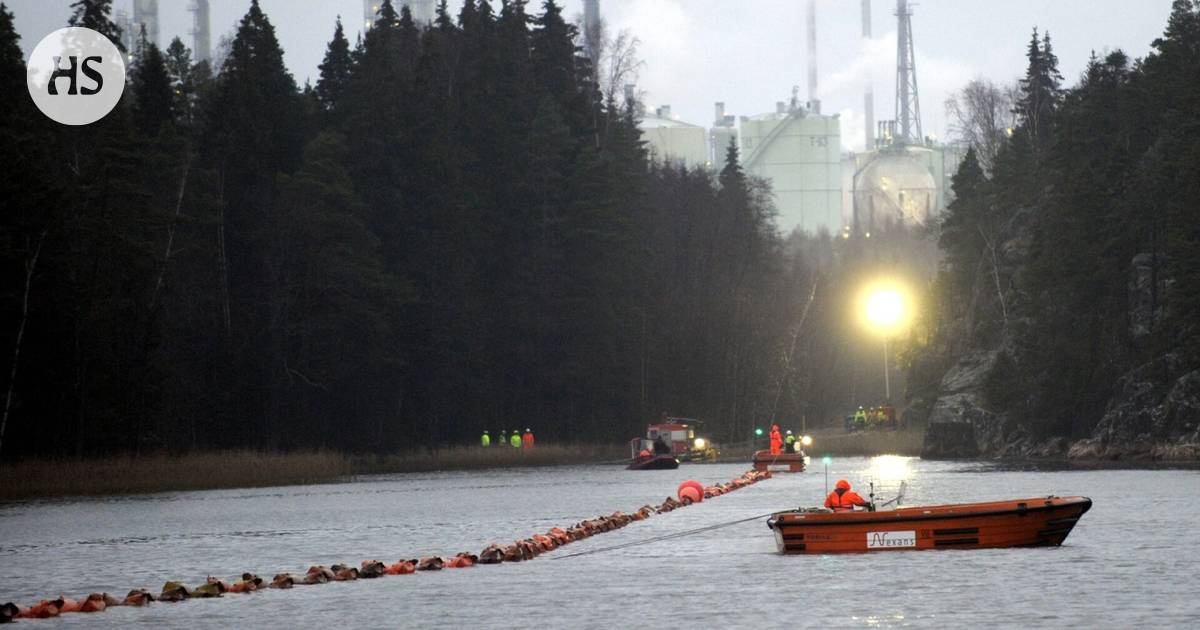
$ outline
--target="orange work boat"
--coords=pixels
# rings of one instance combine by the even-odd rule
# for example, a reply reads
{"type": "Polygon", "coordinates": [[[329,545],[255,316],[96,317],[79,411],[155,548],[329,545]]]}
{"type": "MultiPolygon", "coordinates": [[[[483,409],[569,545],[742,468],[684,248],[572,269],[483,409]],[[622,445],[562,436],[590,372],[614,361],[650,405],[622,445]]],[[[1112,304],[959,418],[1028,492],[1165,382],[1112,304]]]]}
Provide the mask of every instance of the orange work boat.
{"type": "Polygon", "coordinates": [[[812,508],[776,513],[767,522],[774,531],[779,551],[786,554],[813,553],[841,553],[959,548],[970,549],[1061,545],[1081,516],[1091,508],[1092,500],[1086,497],[1048,497],[979,503],[899,508],[891,511],[832,512],[823,508],[812,508]]]}
{"type": "Polygon", "coordinates": [[[806,455],[801,449],[791,453],[785,452],[773,454],[767,449],[755,451],[753,459],[753,469],[757,471],[790,472],[803,472],[805,468],[806,455]]]}

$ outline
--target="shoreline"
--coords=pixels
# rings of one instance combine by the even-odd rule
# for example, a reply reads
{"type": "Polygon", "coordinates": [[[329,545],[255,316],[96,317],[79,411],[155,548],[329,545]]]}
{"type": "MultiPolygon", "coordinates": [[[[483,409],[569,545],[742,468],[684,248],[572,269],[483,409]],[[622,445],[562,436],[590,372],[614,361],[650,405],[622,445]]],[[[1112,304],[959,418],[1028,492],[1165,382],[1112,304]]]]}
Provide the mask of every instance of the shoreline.
{"type": "Polygon", "coordinates": [[[0,465],[0,502],[77,497],[93,497],[172,492],[337,483],[368,475],[554,466],[611,462],[624,457],[625,446],[541,444],[529,451],[502,447],[451,447],[385,455],[356,455],[331,451],[273,453],[239,450],[180,455],[158,454],[139,457],[125,456],[85,459],[61,458],[33,458],[0,465]]]}

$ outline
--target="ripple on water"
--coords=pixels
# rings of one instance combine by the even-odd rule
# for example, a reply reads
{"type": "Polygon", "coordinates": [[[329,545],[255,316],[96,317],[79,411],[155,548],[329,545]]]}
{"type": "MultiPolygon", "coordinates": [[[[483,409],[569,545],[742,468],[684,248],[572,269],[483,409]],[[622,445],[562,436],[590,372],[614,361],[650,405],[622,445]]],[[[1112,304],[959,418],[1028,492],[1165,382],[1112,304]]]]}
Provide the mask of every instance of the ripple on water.
{"type": "MultiPolygon", "coordinates": [[[[137,609],[117,609],[85,619],[89,625],[175,627],[252,625],[262,627],[348,623],[360,627],[455,625],[497,628],[679,625],[683,610],[687,624],[708,627],[774,627],[793,624],[832,627],[1111,627],[1200,625],[1200,598],[1195,598],[1192,564],[1200,545],[1190,534],[1200,508],[1187,500],[1200,476],[1189,470],[1051,470],[983,464],[909,461],[901,472],[864,459],[836,459],[829,473],[863,487],[874,477],[881,495],[891,495],[901,476],[909,481],[909,501],[940,503],[1058,494],[1084,494],[1096,501],[1063,548],[892,553],[887,555],[783,557],[775,553],[771,533],[760,520],[650,544],[559,560],[554,552],[532,562],[261,593],[137,609]]],[[[710,483],[736,478],[746,465],[683,466],[677,471],[631,472],[608,466],[377,476],[341,484],[0,505],[0,600],[28,601],[45,596],[159,587],[170,578],[199,584],[208,573],[229,578],[244,572],[303,571],[309,564],[387,560],[478,549],[586,518],[662,501],[686,477],[710,483]]],[[[604,548],[823,500],[824,474],[789,475],[573,545],[571,552],[604,548]]]]}

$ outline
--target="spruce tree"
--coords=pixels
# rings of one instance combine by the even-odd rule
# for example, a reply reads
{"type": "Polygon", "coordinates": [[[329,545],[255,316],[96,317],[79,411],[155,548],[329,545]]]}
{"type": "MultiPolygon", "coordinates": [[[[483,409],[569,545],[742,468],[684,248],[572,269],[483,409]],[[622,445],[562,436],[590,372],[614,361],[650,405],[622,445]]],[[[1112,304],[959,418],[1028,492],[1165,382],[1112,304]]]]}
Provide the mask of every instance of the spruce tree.
{"type": "Polygon", "coordinates": [[[328,46],[323,62],[319,65],[320,77],[316,87],[316,95],[322,107],[325,112],[333,112],[344,94],[349,81],[352,68],[352,61],[349,43],[344,34],[343,26],[339,16],[337,21],[334,35],[328,46]]]}
{"type": "Polygon", "coordinates": [[[129,52],[125,48],[122,38],[122,30],[111,20],[112,0],[77,0],[71,4],[72,12],[68,22],[70,26],[84,27],[98,32],[107,37],[121,52],[129,52]]]}
{"type": "Polygon", "coordinates": [[[985,228],[981,221],[985,202],[983,189],[986,178],[977,158],[974,148],[969,148],[952,179],[953,201],[948,205],[942,221],[938,245],[946,255],[945,264],[950,280],[948,289],[952,292],[945,297],[951,304],[962,305],[970,302],[970,293],[980,259],[984,254],[985,243],[982,235],[985,228]]]}
{"type": "Polygon", "coordinates": [[[175,115],[175,101],[177,89],[172,87],[172,81],[162,54],[156,45],[145,41],[144,36],[140,54],[136,61],[133,84],[134,96],[134,125],[143,136],[150,137],[156,136],[162,127],[172,121],[175,115]]]}

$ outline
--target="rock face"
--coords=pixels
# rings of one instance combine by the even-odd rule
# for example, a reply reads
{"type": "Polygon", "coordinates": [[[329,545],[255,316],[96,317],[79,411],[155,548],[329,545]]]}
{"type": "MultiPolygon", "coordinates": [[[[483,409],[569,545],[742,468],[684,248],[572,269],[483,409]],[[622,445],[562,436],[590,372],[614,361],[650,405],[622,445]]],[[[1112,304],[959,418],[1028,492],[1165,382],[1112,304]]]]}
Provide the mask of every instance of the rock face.
{"type": "Polygon", "coordinates": [[[1179,461],[1200,459],[1200,370],[1183,371],[1178,354],[1168,354],[1127,373],[1120,381],[1104,415],[1090,438],[1078,441],[1069,448],[1068,457],[1079,459],[1145,459],[1179,461]]]}
{"type": "Polygon", "coordinates": [[[955,459],[976,457],[980,454],[975,439],[974,426],[968,422],[948,421],[950,422],[935,422],[928,425],[921,454],[922,459],[955,459]]]}
{"type": "MultiPolygon", "coordinates": [[[[1038,425],[1037,418],[1022,417],[1023,395],[993,384],[1006,382],[1005,370],[1021,370],[1021,357],[1011,332],[1038,318],[1021,286],[1020,273],[1037,219],[1035,213],[1019,212],[1003,231],[1007,237],[1000,239],[995,255],[984,260],[977,275],[973,297],[964,317],[950,324],[949,345],[956,360],[942,377],[934,393],[925,396],[913,421],[927,425],[923,456],[930,458],[956,458],[977,456],[1176,461],[1200,461],[1200,365],[1178,352],[1166,354],[1133,369],[1117,380],[1105,410],[1088,437],[1071,442],[1065,435],[1034,439],[1027,427],[1038,425]]],[[[1129,336],[1135,341],[1161,332],[1172,282],[1164,277],[1162,257],[1144,253],[1131,258],[1128,274],[1129,336]]]]}

